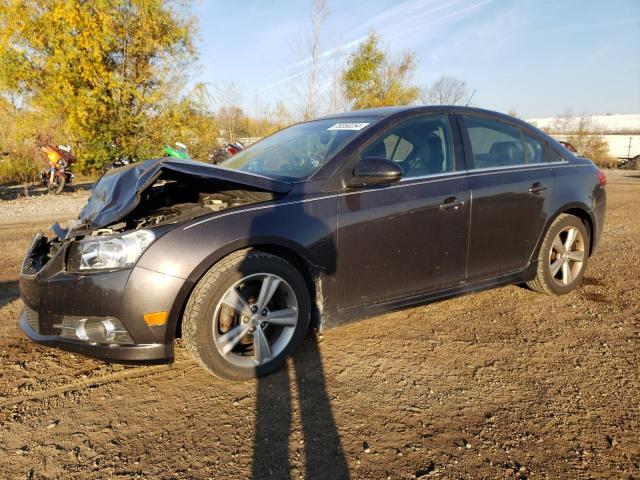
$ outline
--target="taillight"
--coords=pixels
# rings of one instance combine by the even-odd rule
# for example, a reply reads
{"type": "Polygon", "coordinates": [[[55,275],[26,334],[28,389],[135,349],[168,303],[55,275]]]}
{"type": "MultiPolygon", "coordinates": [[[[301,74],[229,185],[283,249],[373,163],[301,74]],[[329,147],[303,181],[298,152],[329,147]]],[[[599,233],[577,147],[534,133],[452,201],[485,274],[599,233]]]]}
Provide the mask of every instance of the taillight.
{"type": "Polygon", "coordinates": [[[604,171],[598,169],[597,171],[597,175],[599,182],[602,187],[606,186],[606,177],[604,171]]]}

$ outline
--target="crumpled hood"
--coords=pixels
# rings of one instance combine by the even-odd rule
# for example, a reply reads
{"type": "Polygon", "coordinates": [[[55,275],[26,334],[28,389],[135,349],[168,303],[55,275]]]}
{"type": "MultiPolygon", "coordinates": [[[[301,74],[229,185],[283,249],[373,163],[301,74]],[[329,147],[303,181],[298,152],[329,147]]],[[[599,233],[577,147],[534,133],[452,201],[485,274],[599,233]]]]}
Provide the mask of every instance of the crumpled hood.
{"type": "Polygon", "coordinates": [[[169,179],[178,177],[182,182],[187,175],[201,179],[207,179],[238,187],[243,187],[281,194],[288,192],[293,187],[290,183],[243,171],[228,169],[195,161],[169,158],[159,158],[145,161],[112,170],[105,174],[94,184],[91,197],[80,213],[79,221],[91,228],[100,228],[116,222],[123,218],[133,210],[140,202],[142,192],[153,185],[160,177],[169,179]]]}

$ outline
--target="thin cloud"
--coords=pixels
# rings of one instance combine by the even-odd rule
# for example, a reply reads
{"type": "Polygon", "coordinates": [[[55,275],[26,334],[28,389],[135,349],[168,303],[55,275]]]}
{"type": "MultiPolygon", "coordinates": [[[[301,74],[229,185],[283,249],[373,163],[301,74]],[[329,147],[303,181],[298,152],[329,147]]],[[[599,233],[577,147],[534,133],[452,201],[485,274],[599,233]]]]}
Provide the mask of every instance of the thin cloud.
{"type": "MultiPolygon", "coordinates": [[[[362,43],[368,37],[368,33],[372,28],[395,37],[421,27],[425,24],[416,27],[390,28],[386,25],[406,25],[409,18],[411,22],[416,22],[441,10],[448,9],[457,4],[461,3],[461,0],[455,0],[449,3],[439,3],[432,9],[425,10],[426,2],[422,0],[403,3],[394,6],[364,22],[354,29],[353,34],[363,31],[368,32],[360,36],[355,39],[324,51],[320,54],[320,58],[325,58],[348,51],[362,43]]],[[[312,60],[310,56],[285,66],[276,71],[275,75],[309,64],[312,60]]],[[[467,10],[467,7],[457,12],[454,12],[453,15],[461,13],[467,10]]],[[[495,0],[489,0],[480,4],[491,2],[495,0]]],[[[471,7],[476,8],[478,4],[471,7]]],[[[440,18],[435,21],[442,20],[440,18]]]]}
{"type": "MultiPolygon", "coordinates": [[[[496,0],[487,0],[471,3],[458,1],[443,4],[439,2],[432,8],[425,8],[432,2],[416,1],[406,2],[393,7],[381,13],[362,23],[354,32],[376,30],[386,39],[392,40],[416,31],[425,31],[426,26],[440,24],[445,25],[470,12],[494,2],[496,0]],[[434,18],[434,15],[447,10],[449,11],[434,18]],[[398,28],[394,25],[403,25],[398,28]]],[[[343,55],[356,47],[368,37],[368,33],[340,45],[327,49],[320,54],[320,59],[326,59],[339,55],[343,55]]],[[[308,69],[304,69],[299,72],[285,76],[259,89],[256,93],[263,93],[305,74],[308,69]]],[[[303,67],[311,64],[311,56],[290,64],[276,71],[275,75],[303,67]]]]}

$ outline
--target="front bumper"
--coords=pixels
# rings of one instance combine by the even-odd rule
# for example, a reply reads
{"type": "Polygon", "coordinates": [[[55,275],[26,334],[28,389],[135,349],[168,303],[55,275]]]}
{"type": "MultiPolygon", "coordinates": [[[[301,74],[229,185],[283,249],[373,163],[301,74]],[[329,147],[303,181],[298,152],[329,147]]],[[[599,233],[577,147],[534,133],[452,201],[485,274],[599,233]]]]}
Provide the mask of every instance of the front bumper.
{"type": "Polygon", "coordinates": [[[41,335],[31,326],[29,320],[30,313],[26,307],[20,316],[18,323],[23,332],[32,340],[38,343],[48,346],[78,353],[84,355],[108,360],[123,361],[145,361],[168,360],[173,357],[173,349],[171,345],[165,344],[131,345],[124,346],[116,345],[91,344],[78,341],[74,341],[60,337],[59,335],[41,335]]]}
{"type": "Polygon", "coordinates": [[[66,271],[64,260],[68,246],[64,246],[50,259],[42,260],[43,241],[41,237],[36,237],[23,264],[19,281],[21,298],[26,306],[19,319],[19,325],[28,337],[34,341],[50,346],[108,360],[134,361],[168,360],[172,358],[176,319],[170,315],[164,325],[149,325],[143,320],[146,313],[171,312],[185,280],[139,267],[123,270],[81,274],[66,271]],[[65,318],[79,318],[83,317],[100,317],[117,319],[127,331],[132,341],[128,344],[100,343],[64,336],[61,326],[65,318]]]}

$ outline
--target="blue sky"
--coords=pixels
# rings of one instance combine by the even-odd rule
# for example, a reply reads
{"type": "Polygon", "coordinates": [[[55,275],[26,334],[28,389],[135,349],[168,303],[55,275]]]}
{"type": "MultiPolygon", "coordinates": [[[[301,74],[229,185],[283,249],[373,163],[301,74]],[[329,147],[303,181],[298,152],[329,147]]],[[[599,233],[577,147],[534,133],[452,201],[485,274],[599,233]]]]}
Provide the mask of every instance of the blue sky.
{"type": "MultiPolygon", "coordinates": [[[[512,0],[414,0],[400,1],[378,0],[328,1],[330,14],[323,29],[323,52],[340,51],[344,59],[373,28],[380,34],[383,45],[392,57],[407,49],[415,53],[417,66],[413,83],[423,86],[445,73],[466,80],[470,90],[477,89],[473,104],[502,112],[512,108],[527,118],[551,116],[570,108],[577,113],[640,113],[640,1],[636,0],[512,0]]],[[[199,20],[200,69],[195,79],[213,85],[234,81],[241,87],[245,109],[252,111],[256,102],[273,105],[279,99],[291,102],[291,77],[304,68],[295,65],[302,57],[293,50],[309,30],[311,1],[238,0],[234,2],[202,0],[193,7],[199,20]]]]}

